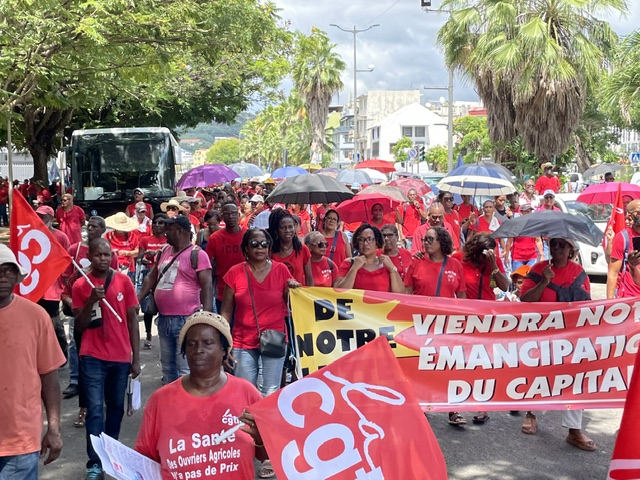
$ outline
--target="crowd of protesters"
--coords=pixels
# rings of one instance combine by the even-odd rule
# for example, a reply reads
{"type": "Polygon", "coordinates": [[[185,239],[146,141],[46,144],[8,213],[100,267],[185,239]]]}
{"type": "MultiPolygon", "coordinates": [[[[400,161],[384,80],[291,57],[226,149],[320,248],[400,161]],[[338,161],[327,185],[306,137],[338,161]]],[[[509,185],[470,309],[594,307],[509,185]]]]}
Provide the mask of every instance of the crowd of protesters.
{"type": "MultiPolygon", "coordinates": [[[[304,286],[350,288],[463,299],[519,301],[557,301],[552,285],[563,287],[582,277],[581,287],[588,299],[590,283],[576,259],[578,245],[570,239],[516,238],[494,240],[490,235],[503,223],[536,210],[557,209],[553,200],[561,185],[547,164],[539,180],[527,179],[522,192],[486,200],[479,210],[468,195],[457,206],[451,193],[443,191],[429,202],[411,188],[407,200],[389,216],[378,203],[371,206],[370,221],[343,223],[334,205],[279,205],[268,201],[274,182],[247,179],[206,189],[188,189],[162,204],[155,215],[142,190],[136,189],[126,209],[107,218],[92,216],[87,220],[70,193],[60,193],[61,205],[54,209],[33,184],[25,183],[24,195],[41,201],[35,211],[86,274],[84,278],[71,266],[39,302],[42,309],[11,293],[25,275],[12,251],[0,246],[0,327],[7,317],[28,317],[37,335],[26,352],[1,349],[0,360],[22,376],[31,388],[0,398],[0,419],[13,421],[0,434],[0,478],[37,478],[37,452],[49,450],[48,463],[60,455],[60,394],[54,374],[65,361],[69,361],[69,385],[62,393],[66,399],[78,396],[80,410],[72,425],[85,429],[87,449],[86,479],[103,478],[102,464],[88,437],[103,432],[117,439],[125,410],[124,399],[128,378],[140,373],[140,349],[153,350],[153,319],[157,327],[163,387],[150,397],[135,449],[159,461],[172,457],[165,443],[173,434],[186,437],[208,418],[202,408],[211,408],[220,416],[226,411],[243,421],[241,470],[251,479],[253,457],[261,461],[260,478],[274,476],[255,423],[243,407],[281,388],[292,347],[267,354],[258,349],[262,332],[272,330],[292,339],[292,323],[287,303],[289,289],[304,286]],[[30,410],[29,421],[15,419],[16,405],[39,405],[42,397],[50,428],[41,443],[39,407],[30,410]],[[144,315],[145,338],[139,336],[137,314],[144,315]],[[66,340],[61,319],[69,317],[70,341],[66,340]],[[39,350],[38,362],[23,360],[39,350]],[[210,407],[203,407],[203,396],[212,401],[210,407]]],[[[640,255],[629,255],[633,238],[640,235],[640,201],[633,200],[627,205],[628,229],[612,237],[607,297],[640,294],[640,255]]],[[[582,432],[582,411],[565,414],[563,425],[570,429],[566,441],[582,450],[595,450],[595,443],[582,432]]],[[[526,412],[522,433],[535,434],[539,428],[534,413],[526,412]]],[[[467,423],[459,412],[449,412],[448,422],[457,427],[467,423]]],[[[161,463],[165,479],[178,472],[171,461],[161,463]]],[[[489,412],[478,412],[472,420],[479,425],[489,420],[489,412]]],[[[26,334],[22,327],[11,332],[17,341],[26,334]]],[[[1,209],[3,194],[0,186],[0,220],[4,222],[1,209]]],[[[356,194],[361,185],[350,185],[356,194]]]]}

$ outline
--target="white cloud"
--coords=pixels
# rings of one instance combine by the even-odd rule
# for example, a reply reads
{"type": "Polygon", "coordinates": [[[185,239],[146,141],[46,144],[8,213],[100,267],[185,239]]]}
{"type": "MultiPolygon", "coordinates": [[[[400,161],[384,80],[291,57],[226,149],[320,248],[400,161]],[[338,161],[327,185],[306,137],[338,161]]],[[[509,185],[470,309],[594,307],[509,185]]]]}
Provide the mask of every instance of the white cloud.
{"type": "MultiPolygon", "coordinates": [[[[347,65],[347,69],[343,75],[344,89],[339,96],[339,101],[344,104],[351,98],[353,89],[353,35],[330,26],[333,22],[348,30],[353,28],[362,29],[377,23],[381,26],[357,35],[357,57],[358,69],[366,69],[369,64],[375,64],[375,72],[358,74],[358,95],[374,89],[387,90],[421,89],[425,86],[445,86],[448,78],[441,51],[436,45],[437,31],[446,20],[446,15],[422,11],[419,0],[351,0],[347,2],[296,0],[275,0],[281,10],[280,15],[291,22],[291,29],[309,33],[314,26],[327,32],[347,65]]],[[[640,1],[631,0],[630,13],[626,19],[610,15],[609,20],[617,33],[624,36],[640,26],[640,1]]],[[[478,100],[472,84],[456,75],[454,92],[456,100],[478,100]]],[[[446,92],[422,90],[424,102],[446,96],[446,92]]],[[[435,7],[439,6],[439,0],[432,0],[435,7]]]]}

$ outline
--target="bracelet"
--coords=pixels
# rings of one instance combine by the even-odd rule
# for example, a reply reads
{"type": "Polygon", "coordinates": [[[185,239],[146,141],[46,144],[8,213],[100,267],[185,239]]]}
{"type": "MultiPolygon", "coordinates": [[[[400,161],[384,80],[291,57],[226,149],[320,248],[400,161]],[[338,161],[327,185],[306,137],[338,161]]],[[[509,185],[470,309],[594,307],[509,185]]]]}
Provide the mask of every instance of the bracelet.
{"type": "Polygon", "coordinates": [[[259,444],[254,441],[254,446],[257,448],[264,448],[264,444],[259,444]]]}
{"type": "Polygon", "coordinates": [[[500,272],[499,268],[495,268],[491,273],[491,275],[495,275],[500,272]]]}
{"type": "Polygon", "coordinates": [[[389,270],[390,272],[391,273],[398,272],[398,268],[394,266],[393,268],[389,270]]]}

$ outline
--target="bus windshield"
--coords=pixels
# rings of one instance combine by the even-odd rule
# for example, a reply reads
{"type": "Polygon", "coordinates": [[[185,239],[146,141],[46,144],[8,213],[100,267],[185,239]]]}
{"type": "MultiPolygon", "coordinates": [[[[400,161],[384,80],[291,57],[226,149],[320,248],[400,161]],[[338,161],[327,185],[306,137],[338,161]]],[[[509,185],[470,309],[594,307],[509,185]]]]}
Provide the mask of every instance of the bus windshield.
{"type": "Polygon", "coordinates": [[[139,131],[135,132],[86,133],[73,136],[72,153],[77,194],[84,200],[108,200],[132,195],[133,189],[140,188],[147,196],[154,197],[170,196],[174,194],[175,163],[173,147],[169,131],[139,131]]]}

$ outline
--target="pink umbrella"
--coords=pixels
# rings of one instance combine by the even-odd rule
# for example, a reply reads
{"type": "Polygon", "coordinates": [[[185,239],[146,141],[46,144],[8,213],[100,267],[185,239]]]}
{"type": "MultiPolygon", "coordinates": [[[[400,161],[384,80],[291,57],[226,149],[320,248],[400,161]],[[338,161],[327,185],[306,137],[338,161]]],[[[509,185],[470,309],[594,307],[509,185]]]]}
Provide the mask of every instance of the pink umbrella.
{"type": "Polygon", "coordinates": [[[588,187],[577,197],[577,202],[578,201],[588,204],[613,204],[618,191],[618,186],[619,184],[622,197],[627,196],[636,199],[640,198],[640,186],[624,182],[606,182],[599,184],[595,184],[588,187]]]}
{"type": "Polygon", "coordinates": [[[410,178],[399,178],[392,181],[387,185],[396,187],[402,190],[406,195],[410,189],[415,189],[419,195],[424,195],[432,191],[430,187],[423,181],[418,179],[410,178]]]}
{"type": "Polygon", "coordinates": [[[374,205],[379,204],[383,206],[383,215],[392,212],[402,203],[383,194],[364,194],[360,193],[352,198],[341,203],[336,209],[340,215],[340,219],[348,223],[357,222],[367,222],[371,220],[371,209],[374,205]]]}

